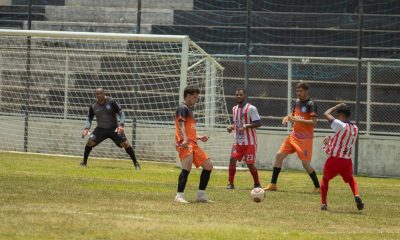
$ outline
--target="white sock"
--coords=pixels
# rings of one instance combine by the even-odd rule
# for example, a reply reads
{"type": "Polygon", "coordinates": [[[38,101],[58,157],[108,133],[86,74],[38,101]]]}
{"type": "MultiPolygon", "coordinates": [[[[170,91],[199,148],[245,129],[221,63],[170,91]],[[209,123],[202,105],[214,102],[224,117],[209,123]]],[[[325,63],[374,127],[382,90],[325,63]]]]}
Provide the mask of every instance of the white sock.
{"type": "Polygon", "coordinates": [[[177,192],[177,197],[180,198],[184,198],[185,197],[183,192],[177,192]]]}
{"type": "Polygon", "coordinates": [[[204,196],[205,194],[205,190],[198,190],[198,191],[197,195],[200,196],[204,196]]]}

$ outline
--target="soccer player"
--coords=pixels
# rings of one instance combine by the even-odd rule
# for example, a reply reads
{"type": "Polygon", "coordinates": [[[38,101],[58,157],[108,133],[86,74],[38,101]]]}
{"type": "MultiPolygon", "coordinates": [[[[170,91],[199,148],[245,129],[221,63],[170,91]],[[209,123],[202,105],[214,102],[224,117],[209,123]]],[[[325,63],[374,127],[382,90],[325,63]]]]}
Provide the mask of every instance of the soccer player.
{"type": "Polygon", "coordinates": [[[238,105],[233,107],[234,125],[227,126],[227,130],[230,134],[234,129],[235,133],[235,141],[232,147],[229,169],[229,183],[226,188],[232,190],[235,188],[234,183],[234,179],[236,171],[236,162],[244,160],[248,167],[250,172],[252,175],[254,183],[254,188],[261,187],[258,175],[257,167],[255,167],[257,143],[256,128],[261,127],[261,120],[256,107],[247,102],[246,101],[246,93],[244,89],[237,89],[235,93],[238,105]]]}
{"type": "Polygon", "coordinates": [[[190,203],[185,199],[184,192],[187,180],[193,163],[197,168],[201,166],[203,169],[201,173],[199,187],[196,200],[197,202],[210,203],[212,202],[207,197],[205,190],[209,181],[213,166],[207,155],[197,144],[197,140],[204,142],[208,141],[208,136],[201,136],[197,135],[196,122],[192,110],[198,99],[200,93],[200,89],[190,86],[189,86],[184,89],[184,102],[180,104],[176,110],[175,119],[176,135],[176,149],[178,152],[182,169],[178,179],[178,189],[175,201],[182,203],[190,203]]]}
{"type": "Polygon", "coordinates": [[[140,170],[141,168],[136,158],[133,148],[129,143],[124,133],[124,129],[125,115],[121,107],[118,102],[110,97],[106,97],[104,90],[100,88],[95,89],[96,101],[90,105],[86,122],[85,127],[82,133],[82,138],[89,134],[90,134],[89,138],[85,147],[84,156],[83,161],[79,164],[83,167],[87,167],[87,160],[92,149],[103,141],[109,138],[119,147],[124,148],[125,150],[132,160],[136,170],[140,170]],[[96,116],[97,125],[92,134],[89,131],[94,116],[96,116]],[[119,123],[117,120],[117,115],[119,115],[119,123]]]}
{"type": "Polygon", "coordinates": [[[276,156],[271,183],[263,190],[272,191],[277,191],[277,180],[282,167],[283,161],[288,155],[296,152],[298,157],[301,161],[303,166],[309,175],[314,184],[314,193],[320,193],[320,185],[315,171],[310,164],[312,155],[313,135],[314,127],[316,126],[317,118],[317,108],[312,99],[309,97],[308,92],[309,88],[307,82],[301,81],[296,86],[296,92],[298,99],[297,99],[293,108],[292,114],[284,117],[282,121],[282,125],[286,125],[289,121],[294,125],[291,134],[286,138],[276,156]]]}
{"type": "Polygon", "coordinates": [[[324,149],[329,157],[326,161],[323,172],[323,178],[321,184],[321,210],[327,210],[327,192],[328,194],[329,181],[339,174],[341,175],[345,183],[348,183],[353,193],[356,205],[359,211],[364,208],[364,204],[359,195],[358,187],[355,179],[352,173],[352,161],[351,157],[353,144],[356,140],[358,132],[358,127],[350,122],[349,118],[351,114],[349,106],[343,103],[341,103],[327,110],[324,114],[325,118],[329,121],[331,127],[335,133],[332,137],[327,137],[323,140],[325,144],[324,149]],[[336,111],[336,119],[331,115],[336,111]]]}

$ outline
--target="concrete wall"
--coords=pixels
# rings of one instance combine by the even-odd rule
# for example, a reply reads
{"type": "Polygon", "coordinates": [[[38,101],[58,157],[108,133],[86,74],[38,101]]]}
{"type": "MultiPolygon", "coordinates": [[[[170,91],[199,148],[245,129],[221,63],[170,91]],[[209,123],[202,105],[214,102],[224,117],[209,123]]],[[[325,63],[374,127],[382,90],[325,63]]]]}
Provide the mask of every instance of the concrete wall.
{"type": "MultiPolygon", "coordinates": [[[[82,140],[80,136],[84,120],[62,120],[35,118],[31,117],[29,123],[29,152],[42,153],[64,154],[81,156],[87,139],[82,140]]],[[[359,173],[371,176],[395,176],[400,177],[400,137],[360,136],[359,173]]],[[[174,126],[153,126],[138,124],[136,129],[137,133],[136,150],[139,159],[172,162],[176,162],[177,158],[174,142],[174,126]]],[[[210,131],[199,129],[199,133],[210,135],[210,141],[200,144],[207,152],[215,164],[219,166],[227,166],[232,142],[232,134],[228,134],[223,128],[210,131]]],[[[24,117],[12,117],[0,116],[0,150],[15,151],[23,151],[24,117]]],[[[257,164],[259,168],[272,169],[274,162],[275,154],[288,134],[287,133],[259,130],[258,135],[257,164]]],[[[93,150],[91,156],[128,159],[125,151],[116,147],[111,140],[107,140],[93,150]]],[[[322,150],[322,141],[325,135],[317,133],[314,140],[312,165],[320,172],[327,157],[322,150]]],[[[303,169],[295,154],[291,154],[284,163],[284,168],[297,169],[303,169]]],[[[127,137],[131,140],[132,126],[128,123],[125,129],[127,137]]]]}
{"type": "MultiPolygon", "coordinates": [[[[80,7],[46,6],[45,14],[46,20],[51,21],[81,22],[113,23],[135,23],[137,19],[137,10],[134,8],[121,8],[93,7],[80,7]]],[[[143,8],[141,12],[141,24],[173,24],[173,9],[155,9],[143,8]]]]}
{"type": "Polygon", "coordinates": [[[0,0],[0,6],[11,6],[12,4],[12,0],[0,0]]]}
{"type": "MultiPolygon", "coordinates": [[[[73,22],[51,21],[32,21],[32,30],[39,30],[62,31],[67,31],[90,32],[126,33],[136,33],[136,25],[133,23],[108,23],[86,22],[73,22]]],[[[147,24],[141,24],[141,33],[146,34],[151,33],[151,25],[147,24]]],[[[27,21],[24,21],[24,29],[27,29],[27,21]]]]}
{"type": "MultiPolygon", "coordinates": [[[[80,0],[66,0],[65,6],[87,6],[110,7],[118,7],[133,8],[137,8],[138,0],[80,0]]],[[[142,3],[142,8],[168,9],[191,10],[193,9],[193,0],[143,0],[142,3]]]]}

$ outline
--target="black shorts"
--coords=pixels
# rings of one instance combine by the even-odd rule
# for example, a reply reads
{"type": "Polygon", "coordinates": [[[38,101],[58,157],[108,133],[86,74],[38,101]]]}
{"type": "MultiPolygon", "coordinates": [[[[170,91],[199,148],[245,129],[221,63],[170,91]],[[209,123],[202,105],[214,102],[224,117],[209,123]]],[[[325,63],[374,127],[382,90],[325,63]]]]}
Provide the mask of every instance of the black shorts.
{"type": "Polygon", "coordinates": [[[117,128],[107,129],[96,127],[89,137],[89,139],[95,142],[96,144],[97,145],[101,143],[103,141],[109,138],[118,146],[121,147],[120,144],[127,140],[125,134],[119,134],[114,130],[117,128]]]}

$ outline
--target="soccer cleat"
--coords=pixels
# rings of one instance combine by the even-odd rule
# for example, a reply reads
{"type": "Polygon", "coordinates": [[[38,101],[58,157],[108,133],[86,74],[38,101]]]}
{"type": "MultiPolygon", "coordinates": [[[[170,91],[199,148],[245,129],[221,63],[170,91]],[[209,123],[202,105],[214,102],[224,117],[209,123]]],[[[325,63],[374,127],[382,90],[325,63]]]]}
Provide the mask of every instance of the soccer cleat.
{"type": "Polygon", "coordinates": [[[190,203],[182,197],[178,196],[175,197],[175,202],[183,203],[187,204],[188,203],[190,203]]]}
{"type": "Polygon", "coordinates": [[[264,191],[276,191],[277,189],[277,185],[272,183],[270,184],[265,188],[264,187],[264,191]]]}
{"type": "Polygon", "coordinates": [[[80,164],[81,167],[87,167],[87,163],[83,161],[81,161],[80,164]]]}
{"type": "Polygon", "coordinates": [[[328,209],[326,204],[322,204],[321,207],[321,211],[327,211],[328,209]]]}
{"type": "Polygon", "coordinates": [[[360,196],[355,196],[355,200],[356,204],[358,210],[363,210],[364,206],[364,204],[360,196]]]}
{"type": "Polygon", "coordinates": [[[230,190],[234,190],[235,188],[234,184],[229,183],[226,187],[226,189],[230,190]]]}
{"type": "Polygon", "coordinates": [[[257,183],[259,184],[254,184],[254,188],[262,188],[261,184],[257,183]]]}
{"type": "Polygon", "coordinates": [[[135,170],[141,170],[141,167],[139,163],[134,163],[135,170]]]}
{"type": "Polygon", "coordinates": [[[319,194],[321,193],[321,191],[320,187],[315,187],[312,192],[312,193],[319,194]]]}
{"type": "Polygon", "coordinates": [[[201,203],[214,203],[213,201],[209,200],[206,194],[204,193],[200,194],[198,193],[197,195],[196,202],[201,203]]]}

